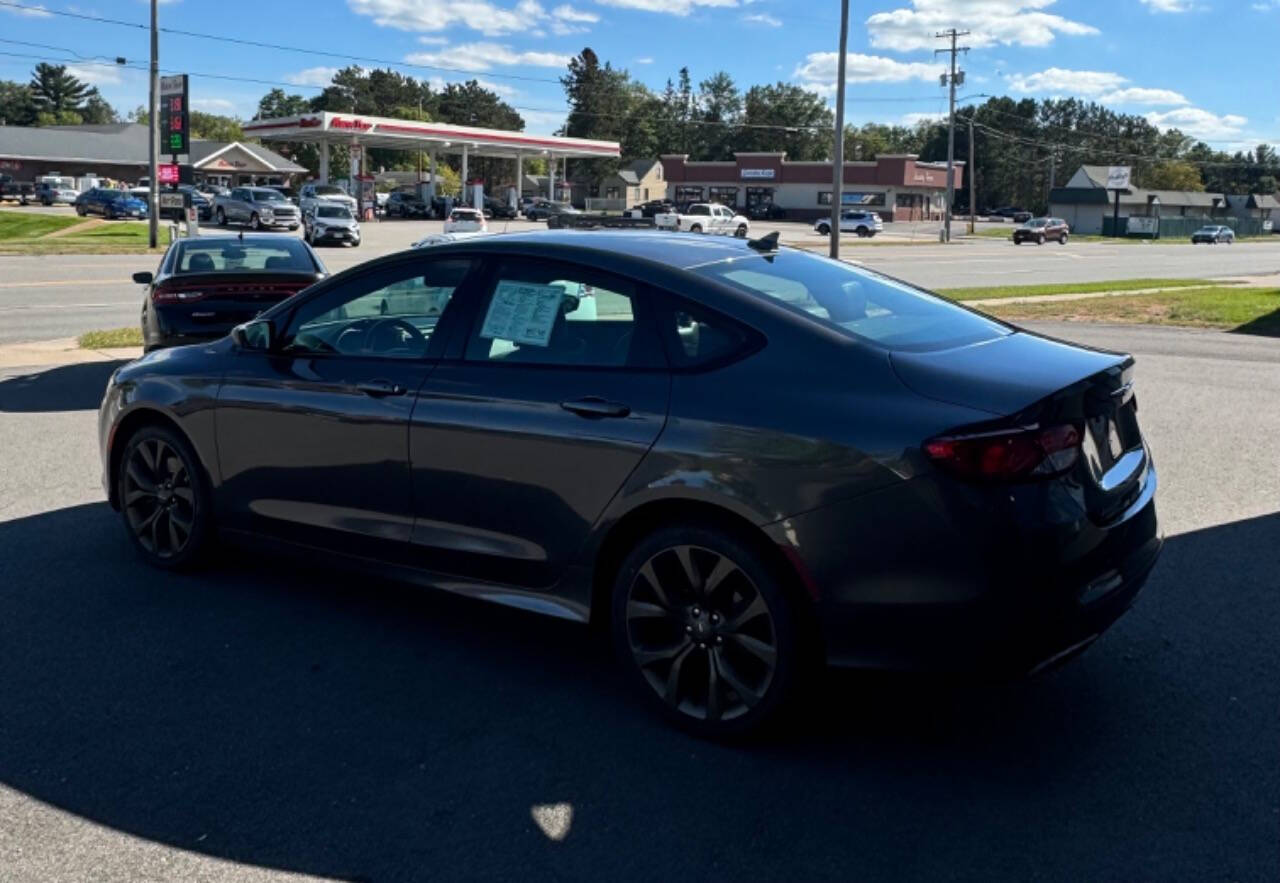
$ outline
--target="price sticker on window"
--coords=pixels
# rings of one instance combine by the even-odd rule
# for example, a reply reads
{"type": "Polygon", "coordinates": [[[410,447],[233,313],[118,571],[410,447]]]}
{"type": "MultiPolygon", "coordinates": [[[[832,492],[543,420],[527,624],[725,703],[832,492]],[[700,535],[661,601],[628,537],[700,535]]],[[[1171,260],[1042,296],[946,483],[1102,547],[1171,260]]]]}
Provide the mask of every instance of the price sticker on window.
{"type": "Polygon", "coordinates": [[[481,338],[507,340],[520,344],[547,347],[564,297],[563,287],[502,280],[498,283],[480,333],[481,338]]]}

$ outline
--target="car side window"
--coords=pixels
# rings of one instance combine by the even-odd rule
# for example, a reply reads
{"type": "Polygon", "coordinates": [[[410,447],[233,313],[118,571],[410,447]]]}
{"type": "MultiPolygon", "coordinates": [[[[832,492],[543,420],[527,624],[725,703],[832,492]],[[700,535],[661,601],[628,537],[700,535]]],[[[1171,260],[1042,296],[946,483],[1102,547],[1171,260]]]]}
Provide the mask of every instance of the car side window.
{"type": "Polygon", "coordinates": [[[453,296],[472,268],[471,259],[460,258],[404,264],[369,277],[359,278],[309,301],[296,310],[282,339],[282,351],[291,354],[318,354],[407,359],[421,359],[428,355],[433,334],[453,296]]]}
{"type": "Polygon", "coordinates": [[[499,268],[483,297],[465,350],[465,359],[472,362],[612,368],[635,367],[659,367],[663,362],[659,347],[640,320],[641,306],[635,284],[585,268],[533,260],[509,261],[499,268]]]}
{"type": "Polygon", "coordinates": [[[699,306],[677,300],[672,307],[660,313],[659,323],[672,365],[678,368],[697,368],[729,359],[750,349],[754,340],[753,335],[732,320],[699,306]]]}

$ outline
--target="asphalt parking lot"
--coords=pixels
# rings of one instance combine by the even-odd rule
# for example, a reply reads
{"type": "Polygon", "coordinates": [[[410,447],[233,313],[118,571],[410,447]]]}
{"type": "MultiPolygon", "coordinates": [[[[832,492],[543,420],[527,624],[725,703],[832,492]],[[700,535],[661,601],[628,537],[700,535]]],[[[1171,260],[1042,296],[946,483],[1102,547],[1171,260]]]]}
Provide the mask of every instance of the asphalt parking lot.
{"type": "Polygon", "coordinates": [[[1280,473],[1280,343],[1272,339],[1170,329],[1042,326],[1049,333],[1137,354],[1141,418],[1158,464],[1166,551],[1137,607],[1081,659],[1036,680],[1010,686],[832,674],[788,732],[757,746],[725,747],[692,740],[644,714],[599,644],[578,627],[281,559],[227,552],[219,567],[196,575],[161,575],[137,563],[98,483],[95,411],[111,362],[0,373],[0,597],[0,878],[18,880],[258,880],[300,875],[357,880],[665,879],[836,880],[1273,880],[1280,865],[1280,643],[1280,473]]]}
{"type": "MultiPolygon", "coordinates": [[[[937,224],[888,224],[885,233],[871,240],[843,237],[842,258],[929,288],[1175,277],[1209,278],[1280,273],[1280,240],[1224,246],[1192,246],[1188,244],[1116,244],[1071,241],[1068,245],[1018,246],[1002,239],[978,239],[946,245],[936,243],[937,224]]],[[[141,255],[68,255],[54,257],[0,256],[0,344],[75,336],[88,330],[137,325],[143,289],[129,279],[133,271],[154,269],[156,257],[141,255]]],[[[334,272],[406,247],[428,233],[441,231],[442,221],[387,221],[362,223],[364,241],[360,247],[323,247],[319,253],[329,269],[334,272]]],[[[826,240],[803,223],[776,223],[785,242],[804,243],[821,251],[826,240]]],[[[519,220],[490,223],[494,232],[542,229],[543,225],[519,220]]],[[[755,232],[773,228],[761,221],[752,227],[755,232]]],[[[64,206],[47,210],[29,206],[28,211],[67,211],[64,206]]],[[[204,226],[203,232],[220,232],[221,228],[204,226]]]]}

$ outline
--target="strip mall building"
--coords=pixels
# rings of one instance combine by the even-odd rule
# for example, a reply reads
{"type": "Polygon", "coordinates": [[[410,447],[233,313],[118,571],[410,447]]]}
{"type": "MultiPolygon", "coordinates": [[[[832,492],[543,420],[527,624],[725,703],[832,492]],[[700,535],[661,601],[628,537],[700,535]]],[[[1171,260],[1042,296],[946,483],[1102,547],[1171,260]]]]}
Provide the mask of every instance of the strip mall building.
{"type": "MultiPolygon", "coordinates": [[[[687,155],[665,155],[661,157],[668,198],[677,203],[716,202],[741,210],[771,205],[785,211],[785,217],[808,221],[830,214],[834,165],[828,161],[787,161],[784,153],[736,153],[734,161],[690,162],[687,155]]],[[[915,155],[882,155],[872,162],[848,162],[844,163],[842,204],[875,210],[885,221],[923,220],[942,217],[946,186],[946,164],[920,162],[915,155]]],[[[963,163],[955,163],[955,188],[963,187],[963,163]]]]}

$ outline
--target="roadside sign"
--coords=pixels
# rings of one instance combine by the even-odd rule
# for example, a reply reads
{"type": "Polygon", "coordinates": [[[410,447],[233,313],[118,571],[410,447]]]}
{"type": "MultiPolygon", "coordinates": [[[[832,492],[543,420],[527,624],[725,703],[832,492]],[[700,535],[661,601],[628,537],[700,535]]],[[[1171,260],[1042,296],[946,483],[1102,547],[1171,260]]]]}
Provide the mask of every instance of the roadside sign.
{"type": "Polygon", "coordinates": [[[161,209],[177,210],[182,211],[185,207],[185,194],[180,191],[176,192],[172,191],[166,191],[158,193],[159,205],[161,209]]]}
{"type": "Polygon", "coordinates": [[[1130,188],[1131,171],[1131,167],[1125,166],[1110,166],[1108,170],[1107,182],[1106,189],[1113,190],[1126,190],[1130,188]]]}
{"type": "Polygon", "coordinates": [[[160,184],[176,184],[180,183],[180,170],[178,164],[165,163],[157,165],[157,182],[160,184]]]}
{"type": "Polygon", "coordinates": [[[188,78],[186,74],[160,77],[159,115],[161,142],[161,152],[172,154],[189,154],[189,123],[188,78]]]}

